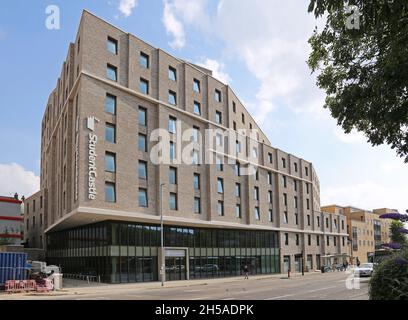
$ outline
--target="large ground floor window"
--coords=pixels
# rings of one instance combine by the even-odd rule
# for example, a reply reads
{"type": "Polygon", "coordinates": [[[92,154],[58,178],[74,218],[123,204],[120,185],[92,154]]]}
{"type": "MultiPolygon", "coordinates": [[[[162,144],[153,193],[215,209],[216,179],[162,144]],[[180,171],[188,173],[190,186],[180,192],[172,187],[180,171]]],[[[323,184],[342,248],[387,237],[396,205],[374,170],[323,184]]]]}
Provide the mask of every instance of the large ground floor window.
{"type": "MultiPolygon", "coordinates": [[[[109,221],[95,224],[48,234],[47,239],[47,263],[59,265],[64,273],[100,276],[103,282],[118,283],[156,281],[160,279],[160,226],[144,224],[109,221]]],[[[164,248],[169,249],[170,255],[165,257],[166,266],[165,271],[167,281],[175,280],[223,277],[241,275],[246,265],[252,274],[267,274],[280,272],[278,233],[273,231],[238,230],[224,229],[193,228],[173,226],[164,226],[164,248]]]]}

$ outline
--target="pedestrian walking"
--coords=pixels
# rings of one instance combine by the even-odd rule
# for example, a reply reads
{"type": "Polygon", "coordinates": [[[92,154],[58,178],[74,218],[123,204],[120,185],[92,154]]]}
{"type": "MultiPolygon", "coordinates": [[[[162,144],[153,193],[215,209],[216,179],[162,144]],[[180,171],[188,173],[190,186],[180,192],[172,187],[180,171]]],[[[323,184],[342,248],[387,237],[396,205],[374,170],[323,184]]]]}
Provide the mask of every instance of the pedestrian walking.
{"type": "Polygon", "coordinates": [[[247,265],[245,265],[244,268],[245,279],[249,279],[249,270],[247,265]]]}

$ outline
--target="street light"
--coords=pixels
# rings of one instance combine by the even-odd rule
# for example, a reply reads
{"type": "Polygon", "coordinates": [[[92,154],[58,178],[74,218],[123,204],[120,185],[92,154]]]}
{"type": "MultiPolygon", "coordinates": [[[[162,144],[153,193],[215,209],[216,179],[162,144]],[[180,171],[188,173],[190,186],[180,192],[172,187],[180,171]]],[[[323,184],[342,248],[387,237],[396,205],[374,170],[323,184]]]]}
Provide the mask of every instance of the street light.
{"type": "Polygon", "coordinates": [[[165,266],[164,246],[164,237],[163,218],[163,186],[166,184],[162,183],[160,186],[160,211],[161,231],[161,263],[161,286],[164,286],[165,266]]]}

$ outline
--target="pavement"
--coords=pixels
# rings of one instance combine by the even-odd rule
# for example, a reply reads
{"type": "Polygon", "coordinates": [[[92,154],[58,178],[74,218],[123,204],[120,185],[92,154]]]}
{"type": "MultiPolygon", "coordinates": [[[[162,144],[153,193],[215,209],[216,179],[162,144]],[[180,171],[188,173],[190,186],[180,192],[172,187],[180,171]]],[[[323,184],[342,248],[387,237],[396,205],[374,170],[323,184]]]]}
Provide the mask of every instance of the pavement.
{"type": "Polygon", "coordinates": [[[369,278],[362,279],[357,283],[351,273],[339,272],[322,273],[318,272],[311,272],[304,275],[298,274],[292,274],[290,280],[285,274],[252,276],[247,280],[242,277],[193,280],[165,282],[164,287],[158,282],[123,284],[98,284],[75,280],[64,279],[64,289],[48,293],[36,293],[0,294],[0,300],[368,300],[368,284],[369,278]]]}

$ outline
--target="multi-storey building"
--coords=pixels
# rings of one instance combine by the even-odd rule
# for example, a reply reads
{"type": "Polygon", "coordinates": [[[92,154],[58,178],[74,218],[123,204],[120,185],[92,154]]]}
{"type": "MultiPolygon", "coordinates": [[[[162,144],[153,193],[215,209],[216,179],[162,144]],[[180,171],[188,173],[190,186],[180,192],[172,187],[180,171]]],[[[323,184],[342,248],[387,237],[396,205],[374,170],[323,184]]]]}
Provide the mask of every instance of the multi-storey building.
{"type": "Polygon", "coordinates": [[[384,209],[376,209],[372,211],[365,210],[349,206],[343,207],[336,205],[322,206],[323,211],[339,213],[347,217],[347,231],[351,245],[351,262],[356,262],[357,258],[361,263],[369,261],[376,251],[382,248],[382,244],[389,242],[389,229],[391,221],[390,219],[382,219],[378,217],[384,213],[396,212],[396,210],[384,209]]]}
{"type": "Polygon", "coordinates": [[[19,199],[17,194],[13,197],[0,196],[0,245],[20,245],[22,238],[22,222],[23,218],[22,216],[21,207],[22,201],[19,199]]]}
{"type": "Polygon", "coordinates": [[[64,272],[98,274],[106,282],[128,282],[158,280],[161,263],[166,263],[165,276],[169,280],[239,275],[246,264],[254,274],[277,273],[283,271],[285,265],[300,272],[301,256],[310,269],[319,267],[320,257],[331,252],[344,251],[347,233],[331,221],[325,226],[325,216],[320,211],[320,185],[312,163],[273,147],[231,88],[214,78],[211,71],[174,57],[117,28],[84,10],[75,42],[71,43],[56,88],[50,95],[42,123],[41,156],[41,192],[44,198],[44,230],[49,262],[62,266],[64,272]],[[157,155],[167,157],[167,161],[156,163],[152,156],[157,148],[157,128],[166,129],[167,136],[159,136],[164,147],[157,155]],[[161,251],[160,230],[161,212],[164,220],[164,256],[161,251]],[[191,161],[179,161],[186,153],[191,161]],[[182,139],[189,128],[191,134],[182,139]]]}
{"type": "Polygon", "coordinates": [[[27,247],[34,248],[43,249],[44,247],[44,207],[45,209],[43,193],[41,191],[24,200],[24,242],[27,247]]]}

